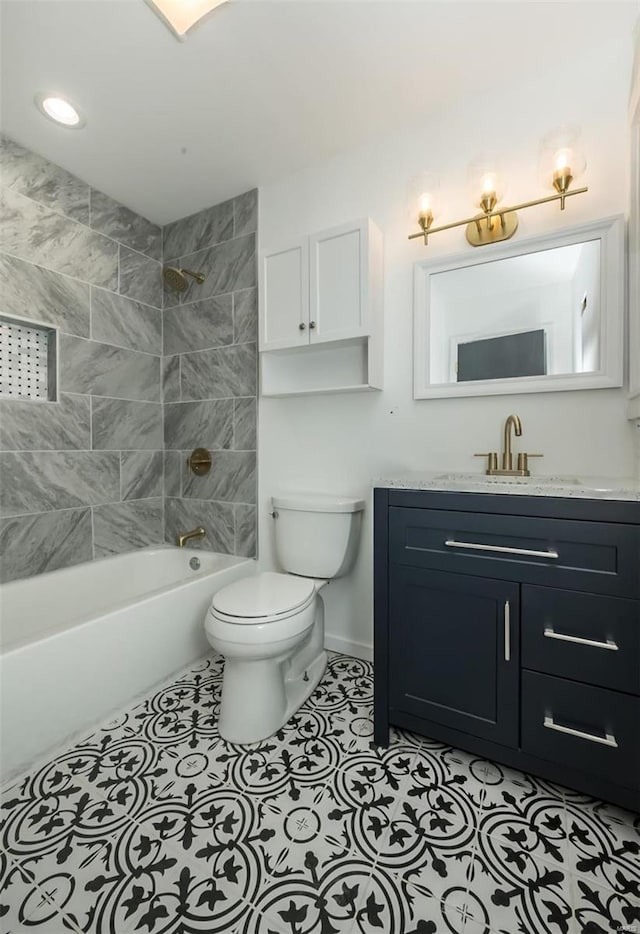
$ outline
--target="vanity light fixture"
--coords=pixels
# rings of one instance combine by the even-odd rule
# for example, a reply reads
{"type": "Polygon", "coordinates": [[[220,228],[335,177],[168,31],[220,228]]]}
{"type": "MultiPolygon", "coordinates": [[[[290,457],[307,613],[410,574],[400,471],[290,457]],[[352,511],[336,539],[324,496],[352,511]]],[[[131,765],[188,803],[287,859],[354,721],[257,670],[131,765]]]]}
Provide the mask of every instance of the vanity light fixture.
{"type": "Polygon", "coordinates": [[[70,129],[79,129],[85,126],[86,120],[78,108],[67,99],[58,95],[41,92],[34,97],[34,102],[39,111],[49,119],[58,124],[70,129]]]}
{"type": "Polygon", "coordinates": [[[423,238],[426,246],[430,234],[465,225],[467,241],[474,247],[510,239],[516,232],[518,225],[517,211],[549,202],[560,201],[560,209],[564,211],[566,198],[587,192],[587,187],[570,189],[571,184],[584,172],[586,162],[580,146],[579,128],[567,125],[550,132],[541,142],[540,167],[543,183],[555,189],[556,194],[506,207],[499,207],[505,191],[504,177],[497,156],[485,155],[475,160],[469,167],[469,185],[471,196],[483,213],[454,222],[434,227],[435,206],[439,184],[434,173],[423,173],[413,178],[410,184],[410,210],[413,221],[416,217],[421,231],[409,235],[408,239],[423,238]]]}
{"type": "Polygon", "coordinates": [[[183,40],[187,32],[203,18],[227,0],[146,0],[147,3],[165,23],[179,40],[183,40]]]}

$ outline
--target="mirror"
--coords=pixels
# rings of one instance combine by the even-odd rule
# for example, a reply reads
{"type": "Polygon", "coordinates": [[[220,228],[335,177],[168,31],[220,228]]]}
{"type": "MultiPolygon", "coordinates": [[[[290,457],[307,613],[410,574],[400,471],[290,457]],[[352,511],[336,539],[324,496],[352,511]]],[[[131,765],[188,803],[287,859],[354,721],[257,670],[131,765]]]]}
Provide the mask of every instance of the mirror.
{"type": "Polygon", "coordinates": [[[480,256],[467,254],[444,262],[417,264],[415,272],[414,398],[549,391],[622,385],[623,281],[623,220],[616,218],[542,238],[492,249],[480,256]]]}

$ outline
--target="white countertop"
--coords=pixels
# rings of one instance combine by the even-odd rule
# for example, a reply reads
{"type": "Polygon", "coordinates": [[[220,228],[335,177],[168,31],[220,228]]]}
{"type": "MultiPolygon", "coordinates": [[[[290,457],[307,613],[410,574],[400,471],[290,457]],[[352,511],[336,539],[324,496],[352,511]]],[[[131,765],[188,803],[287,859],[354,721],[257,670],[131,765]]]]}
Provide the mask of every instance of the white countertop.
{"type": "Polygon", "coordinates": [[[374,481],[373,487],[399,489],[466,492],[590,499],[628,501],[640,501],[640,479],[549,476],[515,477],[487,476],[481,473],[477,474],[450,472],[413,472],[394,477],[381,478],[374,481]]]}

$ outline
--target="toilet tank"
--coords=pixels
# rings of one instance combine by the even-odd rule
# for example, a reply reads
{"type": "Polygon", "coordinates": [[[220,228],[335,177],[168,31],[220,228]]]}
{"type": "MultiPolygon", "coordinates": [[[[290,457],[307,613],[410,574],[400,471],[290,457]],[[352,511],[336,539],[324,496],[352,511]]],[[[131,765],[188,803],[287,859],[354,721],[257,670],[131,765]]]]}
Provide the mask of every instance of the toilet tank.
{"type": "Polygon", "coordinates": [[[333,578],[342,576],[348,572],[355,558],[359,544],[361,519],[365,504],[364,500],[323,494],[292,494],[272,497],[272,503],[275,520],[274,533],[277,559],[284,570],[297,575],[318,578],[333,578]]]}

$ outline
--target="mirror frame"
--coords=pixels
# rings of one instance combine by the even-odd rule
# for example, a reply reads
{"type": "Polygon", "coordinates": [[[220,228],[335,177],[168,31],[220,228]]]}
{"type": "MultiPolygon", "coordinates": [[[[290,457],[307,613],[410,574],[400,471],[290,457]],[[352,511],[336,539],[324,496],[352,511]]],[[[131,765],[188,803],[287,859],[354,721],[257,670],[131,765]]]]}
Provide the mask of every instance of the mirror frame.
{"type": "Polygon", "coordinates": [[[630,139],[631,143],[630,158],[631,177],[630,182],[629,242],[629,306],[630,314],[629,337],[629,366],[630,370],[628,415],[629,419],[640,419],[640,18],[634,31],[639,43],[636,48],[629,112],[630,139]]]}
{"type": "Polygon", "coordinates": [[[621,387],[624,381],[625,259],[624,251],[625,229],[624,216],[611,217],[517,242],[483,248],[480,254],[467,252],[433,262],[425,261],[414,264],[414,399],[426,399],[621,387]],[[431,319],[430,298],[430,277],[439,273],[523,255],[542,250],[571,245],[595,239],[600,240],[600,281],[602,314],[600,320],[600,369],[589,373],[563,374],[473,381],[431,385],[429,343],[431,319]]]}

